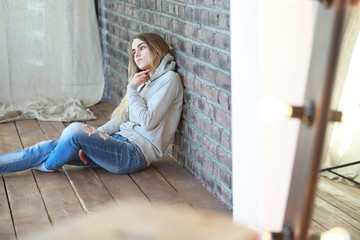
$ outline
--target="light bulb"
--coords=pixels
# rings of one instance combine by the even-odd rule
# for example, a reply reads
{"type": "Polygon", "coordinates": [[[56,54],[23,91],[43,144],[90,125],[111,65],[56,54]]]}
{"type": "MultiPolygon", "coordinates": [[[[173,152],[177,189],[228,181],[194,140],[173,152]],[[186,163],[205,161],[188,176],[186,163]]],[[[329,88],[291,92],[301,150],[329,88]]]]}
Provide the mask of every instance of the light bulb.
{"type": "Polygon", "coordinates": [[[350,240],[351,238],[349,233],[346,229],[339,227],[335,227],[337,228],[330,229],[330,230],[326,232],[321,234],[321,240],[350,240]]]}
{"type": "Polygon", "coordinates": [[[292,107],[281,102],[275,99],[269,98],[268,98],[261,101],[258,106],[258,113],[262,120],[268,121],[272,121],[285,117],[290,117],[292,114],[292,107]]]}

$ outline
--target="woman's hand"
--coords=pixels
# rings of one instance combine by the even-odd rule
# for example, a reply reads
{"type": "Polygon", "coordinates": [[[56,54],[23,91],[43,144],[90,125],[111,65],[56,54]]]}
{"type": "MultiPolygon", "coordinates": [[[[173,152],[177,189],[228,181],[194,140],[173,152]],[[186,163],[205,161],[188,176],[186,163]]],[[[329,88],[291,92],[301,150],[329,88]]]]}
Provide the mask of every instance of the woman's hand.
{"type": "Polygon", "coordinates": [[[78,153],[80,159],[84,164],[88,164],[88,158],[86,154],[80,149],[79,151],[79,155],[78,153]]]}
{"type": "Polygon", "coordinates": [[[142,83],[147,81],[148,79],[149,81],[150,75],[150,70],[144,70],[146,71],[142,71],[135,74],[134,75],[130,82],[131,83],[137,85],[135,86],[139,86],[142,83]]]}

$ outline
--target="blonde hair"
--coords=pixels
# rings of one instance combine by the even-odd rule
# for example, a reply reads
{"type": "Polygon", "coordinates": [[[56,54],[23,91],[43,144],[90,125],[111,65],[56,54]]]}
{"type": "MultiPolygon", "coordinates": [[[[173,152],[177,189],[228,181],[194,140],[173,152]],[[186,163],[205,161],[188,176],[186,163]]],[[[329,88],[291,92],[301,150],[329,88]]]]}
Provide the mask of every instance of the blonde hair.
{"type": "MultiPolygon", "coordinates": [[[[146,43],[149,49],[150,57],[149,61],[151,69],[150,68],[151,72],[155,72],[155,71],[167,53],[169,53],[169,47],[165,40],[161,36],[157,34],[148,32],[149,33],[142,33],[134,37],[129,46],[129,55],[128,74],[129,78],[128,81],[130,81],[135,74],[141,71],[136,64],[134,60],[134,57],[132,53],[132,44],[135,39],[138,39],[146,43]]],[[[129,104],[128,99],[126,94],[116,109],[111,113],[111,118],[116,118],[122,122],[127,122],[129,117],[127,110],[129,104]]]]}

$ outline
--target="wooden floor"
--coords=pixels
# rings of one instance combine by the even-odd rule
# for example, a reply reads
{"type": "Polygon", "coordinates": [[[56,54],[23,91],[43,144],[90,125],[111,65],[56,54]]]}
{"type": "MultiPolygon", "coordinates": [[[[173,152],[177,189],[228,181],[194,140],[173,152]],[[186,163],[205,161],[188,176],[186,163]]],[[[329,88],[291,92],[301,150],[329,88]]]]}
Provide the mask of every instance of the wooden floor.
{"type": "Polygon", "coordinates": [[[319,181],[317,193],[315,200],[315,204],[312,225],[312,230],[315,232],[323,232],[335,227],[344,227],[350,234],[352,240],[360,239],[360,187],[351,186],[333,181],[325,177],[321,177],[319,181]]]}
{"type": "MultiPolygon", "coordinates": [[[[179,209],[189,209],[195,211],[202,209],[221,212],[231,216],[231,211],[224,206],[217,198],[212,195],[194,179],[191,175],[168,156],[164,161],[156,163],[146,170],[136,174],[126,175],[116,175],[97,168],[90,168],[66,166],[59,172],[47,173],[31,170],[4,175],[0,179],[0,239],[21,239],[29,233],[34,231],[51,229],[61,225],[63,221],[100,211],[105,206],[116,206],[128,201],[137,201],[154,206],[167,206],[179,209]]],[[[351,234],[353,239],[360,239],[360,188],[352,187],[338,183],[322,177],[319,184],[311,230],[315,232],[323,232],[334,227],[345,227],[351,234]]],[[[68,123],[54,122],[46,122],[34,120],[24,120],[8,123],[0,124],[0,154],[31,146],[42,140],[57,138],[68,123]]],[[[93,126],[98,127],[107,121],[107,117],[114,107],[107,103],[100,103],[90,109],[98,116],[97,120],[87,122],[93,126]]]]}
{"type": "MultiPolygon", "coordinates": [[[[45,173],[34,170],[29,170],[21,172],[3,175],[0,179],[0,239],[20,239],[33,231],[54,228],[64,220],[83,215],[88,215],[101,209],[105,206],[115,206],[127,201],[138,201],[155,206],[167,206],[179,209],[191,209],[195,211],[202,209],[218,211],[231,215],[231,211],[194,179],[195,178],[168,156],[165,161],[154,164],[146,170],[139,173],[128,175],[115,175],[98,168],[90,168],[66,166],[60,171],[51,173],[45,173]]],[[[8,123],[0,124],[0,154],[31,146],[40,141],[48,139],[58,138],[63,129],[68,125],[60,122],[46,122],[34,120],[24,120],[8,123]]],[[[90,108],[98,116],[98,120],[88,121],[90,125],[97,127],[106,122],[109,115],[113,108],[112,104],[102,103],[90,108]]]]}

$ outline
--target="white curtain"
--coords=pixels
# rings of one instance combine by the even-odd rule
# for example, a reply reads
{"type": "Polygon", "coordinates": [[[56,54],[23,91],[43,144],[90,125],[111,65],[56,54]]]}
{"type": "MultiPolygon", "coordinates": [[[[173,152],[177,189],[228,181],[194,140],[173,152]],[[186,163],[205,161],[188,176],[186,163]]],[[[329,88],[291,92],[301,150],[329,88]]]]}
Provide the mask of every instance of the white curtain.
{"type": "Polygon", "coordinates": [[[87,107],[97,103],[102,97],[104,86],[104,79],[99,31],[96,18],[94,0],[0,0],[0,122],[29,118],[37,118],[43,120],[55,120],[66,121],[95,119],[94,115],[87,107]]]}
{"type": "MultiPolygon", "coordinates": [[[[325,151],[325,159],[323,168],[336,166],[360,161],[360,66],[360,6],[351,10],[348,17],[340,54],[339,63],[336,76],[335,88],[333,96],[332,108],[341,110],[344,115],[342,122],[329,126],[327,137],[328,147],[325,151]]],[[[334,171],[360,182],[360,164],[355,165],[334,170],[334,171]]],[[[337,176],[330,173],[325,173],[328,177],[337,178],[337,176]]],[[[340,177],[339,180],[344,181],[340,177]]]]}

